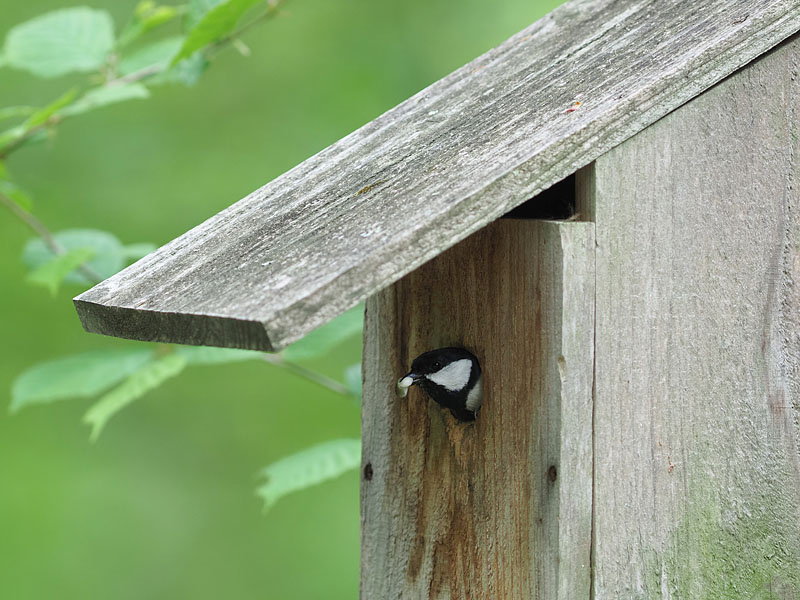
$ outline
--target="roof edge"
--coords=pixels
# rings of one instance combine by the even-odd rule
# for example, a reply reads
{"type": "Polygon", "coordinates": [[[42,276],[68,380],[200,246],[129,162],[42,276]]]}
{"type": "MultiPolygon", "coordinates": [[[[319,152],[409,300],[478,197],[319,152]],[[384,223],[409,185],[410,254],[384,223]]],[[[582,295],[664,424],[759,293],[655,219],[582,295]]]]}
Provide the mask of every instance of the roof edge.
{"type": "Polygon", "coordinates": [[[73,301],[83,327],[87,332],[140,341],[235,348],[268,352],[276,351],[262,322],[214,315],[157,311],[117,306],[83,300],[79,295],[73,301]]]}

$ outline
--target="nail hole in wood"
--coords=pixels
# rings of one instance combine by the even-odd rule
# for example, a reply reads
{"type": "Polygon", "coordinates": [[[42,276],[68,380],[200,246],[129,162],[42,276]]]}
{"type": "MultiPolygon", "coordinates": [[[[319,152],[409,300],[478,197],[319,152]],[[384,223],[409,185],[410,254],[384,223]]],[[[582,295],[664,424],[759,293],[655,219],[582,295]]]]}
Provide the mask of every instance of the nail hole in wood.
{"type": "Polygon", "coordinates": [[[372,463],[367,463],[364,467],[363,472],[363,476],[366,481],[370,481],[373,477],[373,468],[371,464],[372,463]]]}
{"type": "Polygon", "coordinates": [[[548,480],[551,482],[555,482],[557,478],[557,469],[555,465],[551,465],[548,470],[548,480]]]}

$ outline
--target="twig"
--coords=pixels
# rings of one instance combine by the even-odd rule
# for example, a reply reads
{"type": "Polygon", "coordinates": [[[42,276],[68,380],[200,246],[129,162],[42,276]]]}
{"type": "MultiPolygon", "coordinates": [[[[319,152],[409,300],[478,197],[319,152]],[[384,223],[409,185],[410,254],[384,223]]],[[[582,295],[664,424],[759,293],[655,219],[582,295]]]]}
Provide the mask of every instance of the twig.
{"type": "Polygon", "coordinates": [[[261,22],[275,17],[279,12],[279,8],[281,4],[285,4],[285,0],[267,0],[267,9],[262,13],[243,25],[235,31],[225,36],[214,43],[208,46],[208,51],[212,53],[219,50],[224,46],[232,42],[253,27],[261,22]]]}
{"type": "Polygon", "coordinates": [[[0,160],[5,160],[11,152],[16,150],[31,137],[35,134],[45,129],[50,126],[57,124],[60,120],[60,116],[56,114],[47,119],[46,121],[27,130],[20,136],[15,139],[10,141],[6,146],[0,148],[0,160]]]}
{"type": "Polygon", "coordinates": [[[347,396],[353,396],[349,389],[339,382],[326,376],[296,364],[284,360],[280,355],[274,354],[262,354],[263,360],[273,365],[287,370],[292,373],[319,385],[336,393],[347,396]]]}
{"type": "Polygon", "coordinates": [[[112,79],[108,81],[104,84],[104,87],[113,87],[139,81],[151,75],[159,73],[164,66],[160,64],[154,64],[128,74],[127,75],[112,79]]]}
{"type": "MultiPolygon", "coordinates": [[[[279,13],[279,7],[287,0],[267,0],[267,9],[262,13],[235,31],[207,47],[207,51],[211,54],[229,44],[235,44],[238,37],[260,22],[273,18],[279,13]]],[[[56,125],[60,122],[61,116],[57,113],[45,122],[28,130],[20,137],[13,141],[3,148],[0,148],[0,160],[4,159],[37,132],[48,127],[56,125]]],[[[107,87],[114,87],[142,80],[161,71],[162,65],[154,64],[124,76],[108,80],[103,86],[107,87]]]]}
{"type": "MultiPolygon", "coordinates": [[[[61,255],[66,254],[66,250],[55,238],[48,228],[32,214],[22,208],[15,202],[4,194],[0,193],[0,202],[40,237],[51,251],[57,255],[61,255]]],[[[98,282],[104,280],[100,275],[85,263],[78,266],[78,270],[91,281],[98,282]]]]}

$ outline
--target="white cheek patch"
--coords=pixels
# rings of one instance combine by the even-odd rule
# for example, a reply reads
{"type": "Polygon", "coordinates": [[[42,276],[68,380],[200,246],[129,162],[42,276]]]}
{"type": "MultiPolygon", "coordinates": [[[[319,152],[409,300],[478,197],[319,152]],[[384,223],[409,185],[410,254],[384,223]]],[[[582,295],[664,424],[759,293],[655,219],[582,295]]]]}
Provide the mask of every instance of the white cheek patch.
{"type": "Polygon", "coordinates": [[[482,401],[482,377],[479,377],[474,386],[470,391],[467,397],[466,404],[467,409],[474,412],[480,408],[482,401]]]}
{"type": "Polygon", "coordinates": [[[436,372],[426,376],[429,380],[443,387],[449,391],[457,391],[463,389],[469,381],[472,368],[472,361],[468,359],[462,359],[453,362],[436,372]]]}

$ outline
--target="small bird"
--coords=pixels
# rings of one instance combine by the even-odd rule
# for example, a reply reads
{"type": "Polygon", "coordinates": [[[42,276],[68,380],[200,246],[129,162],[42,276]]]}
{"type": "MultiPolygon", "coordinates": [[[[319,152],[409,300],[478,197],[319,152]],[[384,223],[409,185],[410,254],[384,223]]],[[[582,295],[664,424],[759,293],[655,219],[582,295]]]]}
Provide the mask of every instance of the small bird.
{"type": "Polygon", "coordinates": [[[482,376],[479,361],[472,353],[464,349],[455,347],[448,347],[425,352],[413,360],[410,372],[397,382],[397,392],[400,397],[405,397],[411,385],[418,384],[426,392],[429,397],[443,407],[448,408],[454,417],[461,421],[474,421],[482,401],[482,376]]]}

